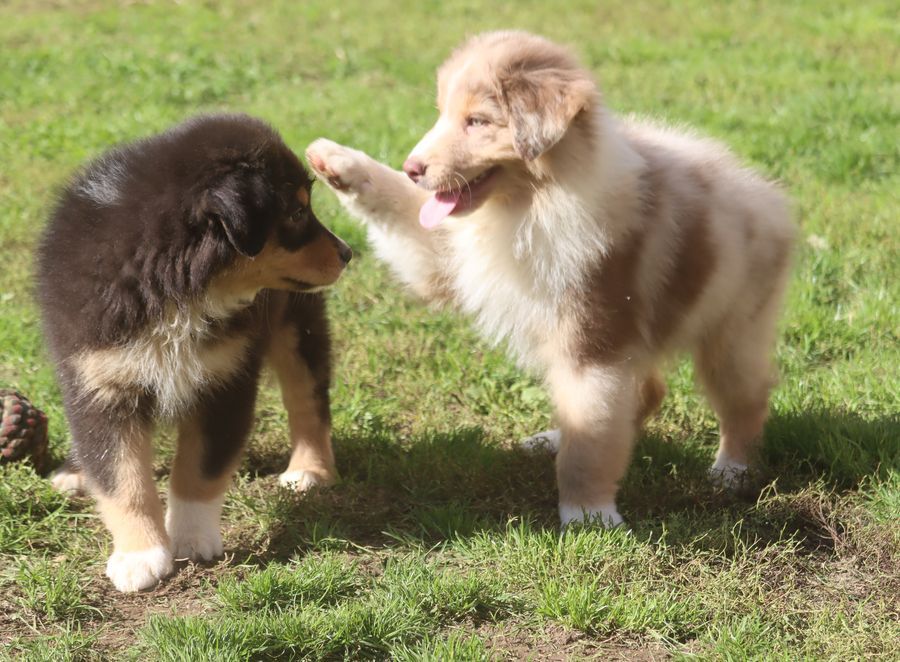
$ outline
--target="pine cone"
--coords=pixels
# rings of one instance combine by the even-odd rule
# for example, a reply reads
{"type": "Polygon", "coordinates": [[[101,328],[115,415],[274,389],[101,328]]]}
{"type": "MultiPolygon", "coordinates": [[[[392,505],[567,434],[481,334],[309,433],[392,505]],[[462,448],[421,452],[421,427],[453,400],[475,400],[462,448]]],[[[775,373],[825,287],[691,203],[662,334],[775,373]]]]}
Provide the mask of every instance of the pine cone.
{"type": "Polygon", "coordinates": [[[48,433],[47,416],[35,407],[21,394],[13,390],[0,389],[0,463],[20,461],[29,457],[36,470],[41,473],[46,467],[48,459],[48,433]]]}

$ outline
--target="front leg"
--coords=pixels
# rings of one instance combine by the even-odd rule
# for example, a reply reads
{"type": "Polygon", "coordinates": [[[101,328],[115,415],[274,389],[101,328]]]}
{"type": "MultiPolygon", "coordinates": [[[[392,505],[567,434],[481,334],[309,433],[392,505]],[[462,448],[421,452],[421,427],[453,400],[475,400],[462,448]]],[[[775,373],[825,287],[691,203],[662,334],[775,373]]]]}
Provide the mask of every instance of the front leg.
{"type": "Polygon", "coordinates": [[[163,521],[162,505],[155,487],[152,463],[151,426],[147,418],[136,414],[131,415],[94,405],[94,408],[70,409],[70,423],[73,434],[73,450],[87,487],[95,499],[103,521],[113,538],[113,552],[107,562],[106,573],[118,591],[132,592],[151,588],[173,572],[173,559],[163,521]]]}
{"type": "Polygon", "coordinates": [[[316,486],[332,485],[336,480],[337,474],[331,440],[330,398],[329,393],[331,371],[330,342],[324,299],[320,295],[289,296],[280,319],[274,320],[268,359],[278,377],[283,402],[288,415],[292,452],[288,466],[278,479],[281,484],[301,492],[316,486]]]}
{"type": "Polygon", "coordinates": [[[429,197],[429,193],[417,187],[404,174],[376,161],[363,152],[343,146],[326,139],[317,139],[306,150],[307,160],[320,179],[333,190],[341,203],[351,215],[367,224],[369,238],[379,258],[388,264],[397,277],[419,295],[427,299],[438,299],[444,296],[442,289],[445,279],[440,267],[441,262],[436,245],[436,235],[419,224],[419,211],[429,197]]]}
{"type": "Polygon", "coordinates": [[[220,521],[225,495],[240,461],[241,453],[252,426],[260,359],[253,356],[242,369],[229,383],[216,386],[202,396],[196,407],[179,422],[178,441],[169,484],[168,504],[165,523],[175,558],[208,561],[223,554],[223,543],[220,530],[220,521]]]}
{"type": "Polygon", "coordinates": [[[640,402],[635,375],[629,367],[620,365],[595,365],[583,366],[563,364],[552,367],[548,375],[561,432],[557,463],[557,475],[559,494],[559,511],[562,525],[595,519],[607,527],[620,525],[624,521],[616,508],[616,494],[627,469],[636,432],[636,420],[640,402]]]}

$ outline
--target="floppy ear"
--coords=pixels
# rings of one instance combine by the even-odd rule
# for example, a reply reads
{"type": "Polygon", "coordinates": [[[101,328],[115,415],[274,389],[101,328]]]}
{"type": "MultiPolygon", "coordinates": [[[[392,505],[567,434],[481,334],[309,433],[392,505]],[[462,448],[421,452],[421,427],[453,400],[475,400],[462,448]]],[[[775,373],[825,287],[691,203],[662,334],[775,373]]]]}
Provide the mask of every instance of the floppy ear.
{"type": "Polygon", "coordinates": [[[556,144],[565,134],[570,124],[577,114],[590,105],[597,91],[593,82],[580,72],[557,69],[540,69],[531,71],[516,71],[509,74],[501,83],[502,98],[509,115],[515,149],[522,158],[528,161],[535,159],[556,144]]]}
{"type": "Polygon", "coordinates": [[[228,174],[202,193],[198,207],[199,214],[219,223],[231,244],[238,253],[248,257],[255,257],[262,249],[268,236],[269,224],[265,185],[260,175],[250,175],[243,172],[228,174]]]}

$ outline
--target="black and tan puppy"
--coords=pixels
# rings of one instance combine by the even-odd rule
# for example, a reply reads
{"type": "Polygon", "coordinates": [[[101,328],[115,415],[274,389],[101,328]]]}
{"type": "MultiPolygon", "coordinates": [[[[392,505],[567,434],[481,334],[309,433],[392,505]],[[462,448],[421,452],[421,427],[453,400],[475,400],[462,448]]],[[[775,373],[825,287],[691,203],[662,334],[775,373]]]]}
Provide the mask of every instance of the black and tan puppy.
{"type": "Polygon", "coordinates": [[[243,114],[195,117],[160,135],[117,148],[92,163],[67,186],[45,232],[38,259],[39,292],[47,338],[58,372],[74,443],[67,476],[79,470],[115,542],[106,573],[121,592],[149,588],[173,571],[173,558],[209,559],[223,553],[219,524],[222,502],[252,423],[258,377],[263,360],[269,358],[280,382],[294,449],[282,482],[301,489],[330,482],[335,475],[331,446],[328,391],[330,375],[329,338],[323,297],[313,293],[336,280],[352,255],[348,246],[319,223],[310,207],[310,180],[303,166],[270,126],[243,114]],[[153,480],[150,443],[155,421],[175,422],[179,436],[165,515],[153,480]]]}

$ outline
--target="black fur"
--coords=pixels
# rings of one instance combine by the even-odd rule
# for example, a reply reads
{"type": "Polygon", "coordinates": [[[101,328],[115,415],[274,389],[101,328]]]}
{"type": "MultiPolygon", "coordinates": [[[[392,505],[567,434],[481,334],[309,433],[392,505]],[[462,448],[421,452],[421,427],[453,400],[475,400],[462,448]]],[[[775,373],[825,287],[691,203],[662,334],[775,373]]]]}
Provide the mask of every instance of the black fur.
{"type": "Polygon", "coordinates": [[[314,396],[320,418],[324,423],[330,423],[329,385],[331,380],[330,351],[330,337],[325,310],[325,303],[323,299],[290,293],[284,316],[284,323],[293,326],[297,331],[298,345],[296,350],[306,364],[314,380],[314,396]]]}
{"type": "Polygon", "coordinates": [[[203,395],[194,415],[199,418],[202,435],[203,456],[202,461],[202,470],[205,478],[214,478],[222,474],[233,462],[242,449],[253,423],[258,377],[261,365],[260,358],[257,353],[250,361],[250,365],[229,383],[203,395]]]}
{"type": "MultiPolygon", "coordinates": [[[[47,322],[48,337],[53,351],[64,354],[84,347],[101,346],[125,339],[129,333],[160,316],[167,301],[185,301],[202,293],[213,276],[231,263],[236,253],[256,255],[279,217],[297,211],[296,188],[310,186],[308,173],[274,130],[262,122],[240,114],[196,117],[160,135],[119,147],[92,163],[64,189],[39,249],[38,274],[40,296],[47,322]],[[113,183],[117,194],[105,205],[86,194],[99,179],[113,183]],[[67,328],[61,336],[55,332],[75,318],[81,321],[78,329],[67,328]]],[[[310,211],[303,227],[307,240],[323,229],[310,211]]],[[[298,229],[280,230],[280,234],[297,233],[298,229]]]]}
{"type": "MultiPolygon", "coordinates": [[[[69,360],[80,352],[122,346],[162,319],[170,307],[187,306],[206,295],[211,280],[241,258],[257,256],[268,241],[294,252],[327,235],[325,241],[345,264],[350,258],[349,248],[320,224],[310,208],[299,203],[297,189],[309,190],[311,182],[306,170],[273,129],[263,122],[241,114],[196,117],[159,135],[116,148],[87,166],[64,190],[48,224],[38,252],[37,281],[46,337],[57,367],[72,433],[74,454],[66,466],[85,471],[99,489],[110,493],[114,486],[116,447],[127,425],[152,426],[157,417],[157,394],[151,390],[129,389],[115,402],[97,406],[83,390],[69,360]]],[[[198,416],[204,433],[204,472],[212,476],[230,465],[250,430],[258,376],[273,315],[301,331],[297,357],[306,363],[315,380],[316,406],[326,422],[329,416],[330,345],[324,300],[321,295],[263,291],[252,303],[210,327],[210,337],[219,339],[241,335],[250,337],[239,371],[227,382],[198,393],[194,406],[178,416],[198,416]]]]}

